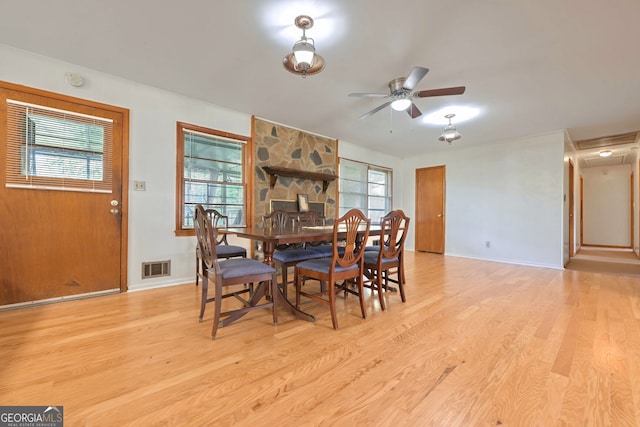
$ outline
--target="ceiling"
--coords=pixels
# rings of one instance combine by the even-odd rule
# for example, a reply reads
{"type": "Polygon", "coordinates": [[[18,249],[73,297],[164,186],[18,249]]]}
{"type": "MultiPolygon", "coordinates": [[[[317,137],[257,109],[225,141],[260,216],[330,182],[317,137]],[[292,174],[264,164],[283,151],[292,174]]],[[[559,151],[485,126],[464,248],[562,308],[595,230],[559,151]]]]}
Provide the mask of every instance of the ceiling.
{"type": "Polygon", "coordinates": [[[435,150],[450,150],[566,129],[574,142],[640,131],[640,56],[638,52],[640,4],[637,0],[602,1],[510,0],[417,0],[237,1],[185,0],[165,3],[148,0],[61,0],[46,2],[36,0],[0,1],[0,43],[207,101],[246,113],[404,158],[435,150]],[[358,117],[385,101],[379,98],[349,98],[351,92],[388,92],[388,81],[408,75],[415,65],[431,69],[414,89],[423,90],[454,86],[467,86],[463,95],[416,99],[416,104],[424,115],[412,120],[406,112],[393,112],[389,107],[362,120],[358,117]],[[293,25],[296,15],[309,14],[316,22],[306,35],[315,39],[316,50],[326,61],[325,71],[304,79],[285,70],[282,61],[302,32],[293,25]],[[453,120],[464,137],[450,145],[437,141],[446,122],[444,115],[451,112],[459,115],[453,120]],[[440,124],[427,124],[421,119],[434,113],[440,124]],[[476,115],[464,121],[457,120],[467,113],[476,115]]]}

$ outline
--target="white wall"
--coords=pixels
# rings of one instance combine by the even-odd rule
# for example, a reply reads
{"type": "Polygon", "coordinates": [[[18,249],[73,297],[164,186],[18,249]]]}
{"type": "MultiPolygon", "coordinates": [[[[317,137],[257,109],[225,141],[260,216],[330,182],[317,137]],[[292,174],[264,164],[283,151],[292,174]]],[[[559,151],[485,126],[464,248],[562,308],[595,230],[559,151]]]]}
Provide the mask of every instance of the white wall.
{"type": "MultiPolygon", "coordinates": [[[[446,150],[416,158],[405,159],[403,163],[403,208],[408,215],[415,217],[415,172],[417,168],[439,165],[446,165],[446,230],[445,253],[451,255],[557,268],[562,268],[563,226],[563,154],[564,133],[561,131],[544,135],[500,142],[488,146],[463,148],[466,140],[459,141],[455,150],[446,150]],[[485,241],[490,241],[490,248],[485,247],[485,241]]],[[[406,243],[409,248],[414,249],[415,240],[412,233],[406,243]]]]}
{"type": "MultiPolygon", "coordinates": [[[[192,282],[195,278],[195,237],[175,237],[175,214],[176,122],[181,121],[242,135],[251,136],[251,115],[185,97],[169,92],[56,60],[0,45],[0,80],[126,108],[130,110],[130,149],[128,217],[129,230],[128,243],[128,285],[130,290],[192,282]],[[172,262],[172,276],[154,279],[141,280],[141,262],[168,260],[172,262]],[[85,78],[85,85],[78,89],[66,83],[64,76],[66,72],[77,72],[85,78]],[[132,181],[146,181],[146,191],[133,191],[132,181]]],[[[377,165],[398,168],[400,160],[393,157],[375,153],[341,141],[339,147],[341,154],[354,160],[375,159],[377,165]]],[[[249,246],[247,239],[232,238],[230,243],[249,246]]],[[[397,180],[394,186],[396,200],[401,200],[401,188],[397,180]]],[[[394,170],[394,176],[400,176],[399,170],[394,170]]]]}
{"type": "Polygon", "coordinates": [[[619,166],[584,168],[582,172],[584,180],[583,209],[583,245],[604,245],[630,247],[630,212],[631,208],[630,193],[630,177],[632,169],[632,165],[619,165],[619,166]]]}

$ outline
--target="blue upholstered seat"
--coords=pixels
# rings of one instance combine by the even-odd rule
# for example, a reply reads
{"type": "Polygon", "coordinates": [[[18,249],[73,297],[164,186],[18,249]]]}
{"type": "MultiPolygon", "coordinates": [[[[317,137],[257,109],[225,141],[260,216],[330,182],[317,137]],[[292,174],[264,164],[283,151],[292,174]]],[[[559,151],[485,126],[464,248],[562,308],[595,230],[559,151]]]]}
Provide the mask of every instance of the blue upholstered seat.
{"type": "Polygon", "coordinates": [[[287,263],[291,262],[295,262],[323,257],[324,255],[322,253],[306,249],[287,249],[285,250],[275,251],[273,255],[273,259],[278,262],[287,263]]]}
{"type": "Polygon", "coordinates": [[[223,244],[218,244],[216,247],[216,251],[218,258],[225,258],[242,257],[246,258],[246,249],[240,246],[231,245],[223,244]]]}
{"type": "MultiPolygon", "coordinates": [[[[365,250],[364,259],[365,264],[376,264],[378,260],[378,252],[380,251],[369,251],[365,250]]],[[[387,264],[398,263],[400,259],[396,256],[397,257],[389,258],[382,258],[382,263],[383,265],[387,264]]]]}
{"type": "MultiPolygon", "coordinates": [[[[308,250],[316,252],[322,255],[323,256],[331,257],[333,253],[333,245],[331,244],[321,244],[323,245],[313,246],[308,246],[308,250]]],[[[339,246],[338,249],[339,253],[344,251],[344,248],[343,248],[339,246]]]]}
{"type": "Polygon", "coordinates": [[[219,269],[223,280],[257,274],[269,273],[273,272],[273,267],[258,261],[246,258],[233,258],[219,261],[219,269]]]}
{"type": "MultiPolygon", "coordinates": [[[[314,259],[301,262],[297,264],[297,267],[311,271],[320,272],[326,272],[330,270],[333,259],[324,257],[322,258],[314,259]]],[[[348,267],[343,267],[336,263],[334,272],[340,273],[359,269],[359,265],[355,264],[348,267]]]]}

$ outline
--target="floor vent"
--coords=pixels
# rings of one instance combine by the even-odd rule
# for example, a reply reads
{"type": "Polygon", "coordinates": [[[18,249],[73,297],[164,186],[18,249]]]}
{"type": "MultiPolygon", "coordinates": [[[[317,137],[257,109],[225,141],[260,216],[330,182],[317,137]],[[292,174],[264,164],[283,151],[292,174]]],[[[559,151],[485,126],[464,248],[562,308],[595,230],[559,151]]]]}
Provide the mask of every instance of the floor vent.
{"type": "Polygon", "coordinates": [[[142,279],[152,278],[164,276],[169,276],[170,272],[171,260],[165,260],[167,261],[147,262],[142,262],[142,279]]]}

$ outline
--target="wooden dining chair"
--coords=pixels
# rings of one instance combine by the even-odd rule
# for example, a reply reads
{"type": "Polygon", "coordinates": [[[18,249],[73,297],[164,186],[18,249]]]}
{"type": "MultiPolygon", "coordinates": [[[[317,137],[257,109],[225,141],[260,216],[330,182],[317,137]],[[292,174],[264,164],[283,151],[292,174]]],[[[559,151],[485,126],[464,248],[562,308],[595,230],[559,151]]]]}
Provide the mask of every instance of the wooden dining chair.
{"type": "Polygon", "coordinates": [[[408,233],[410,220],[402,210],[394,210],[383,217],[380,223],[381,229],[381,245],[377,246],[378,251],[364,250],[364,274],[366,278],[363,285],[377,292],[382,310],[386,310],[383,292],[390,291],[389,282],[396,283],[398,286],[402,302],[406,302],[404,287],[405,281],[403,256],[405,240],[408,233]],[[395,273],[396,279],[390,277],[395,273]]]}
{"type": "Polygon", "coordinates": [[[207,302],[214,302],[214,316],[211,337],[215,338],[218,328],[232,323],[251,311],[266,308],[272,308],[273,324],[277,325],[277,277],[275,268],[253,259],[241,258],[219,259],[216,253],[216,230],[202,205],[196,205],[194,226],[202,260],[205,266],[202,277],[202,286],[201,307],[199,319],[202,322],[207,302]],[[242,307],[222,312],[222,300],[233,297],[242,302],[242,307]],[[209,280],[214,283],[214,296],[208,296],[209,280]],[[254,283],[259,283],[255,288],[245,286],[254,283]],[[267,303],[259,303],[262,298],[268,298],[267,303]],[[249,298],[242,298],[245,293],[249,298]],[[269,286],[268,293],[265,289],[269,286]]]}
{"type": "MultiPolygon", "coordinates": [[[[302,244],[297,246],[283,245],[277,245],[272,257],[277,268],[279,268],[282,279],[280,285],[286,298],[288,294],[288,285],[294,281],[289,282],[288,270],[293,267],[298,263],[306,260],[320,258],[325,255],[308,249],[302,244]]],[[[294,228],[299,227],[299,219],[296,213],[289,214],[288,212],[276,210],[270,214],[263,217],[263,227],[274,228],[294,228]]]]}
{"type": "Polygon", "coordinates": [[[333,249],[332,256],[309,260],[298,263],[295,269],[296,307],[299,308],[301,296],[329,305],[334,329],[338,329],[338,323],[336,309],[336,297],[338,293],[350,293],[358,296],[363,319],[367,317],[363,293],[364,251],[358,249],[357,243],[367,240],[370,229],[370,221],[359,209],[352,209],[335,221],[333,227],[333,249]],[[320,292],[302,291],[302,282],[307,279],[314,279],[321,282],[320,292]],[[345,235],[343,250],[338,250],[341,235],[345,235]]]}
{"type": "Polygon", "coordinates": [[[263,227],[270,228],[281,228],[290,226],[294,226],[297,219],[297,215],[288,212],[283,210],[275,210],[270,213],[262,217],[263,221],[263,227]]]}
{"type": "MultiPolygon", "coordinates": [[[[326,220],[325,216],[316,211],[309,211],[299,214],[300,227],[309,226],[326,226],[326,220]]],[[[333,247],[330,241],[316,241],[312,242],[305,243],[305,248],[306,248],[322,255],[330,257],[333,251],[333,247]]]]}
{"type": "MultiPolygon", "coordinates": [[[[217,233],[216,242],[215,241],[217,258],[224,259],[238,257],[247,258],[247,250],[243,247],[229,244],[227,240],[227,235],[223,233],[217,233]]],[[[222,227],[227,228],[228,226],[228,216],[222,214],[215,209],[205,209],[205,213],[210,219],[214,228],[217,229],[222,227]]],[[[203,273],[203,262],[200,255],[200,251],[198,245],[196,247],[196,287],[199,283],[199,278],[201,278],[203,273]]]]}

